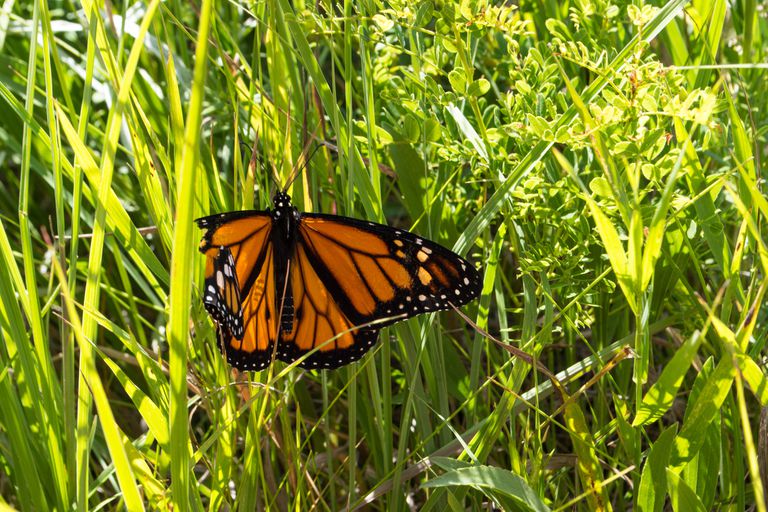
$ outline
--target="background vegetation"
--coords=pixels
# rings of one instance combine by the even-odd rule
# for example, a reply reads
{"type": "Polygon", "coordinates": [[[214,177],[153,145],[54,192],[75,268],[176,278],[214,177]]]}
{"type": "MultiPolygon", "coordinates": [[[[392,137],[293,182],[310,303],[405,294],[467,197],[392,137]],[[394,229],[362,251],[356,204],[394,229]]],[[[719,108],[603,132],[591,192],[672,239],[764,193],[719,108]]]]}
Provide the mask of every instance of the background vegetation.
{"type": "Polygon", "coordinates": [[[496,2],[475,1],[249,2],[4,0],[0,13],[0,502],[19,510],[270,509],[466,510],[492,506],[511,509],[765,510],[768,383],[764,358],[768,315],[764,308],[768,269],[765,185],[768,23],[765,6],[754,0],[673,0],[661,2],[594,0],[496,2]],[[463,311],[497,343],[453,312],[419,317],[383,331],[382,342],[361,362],[334,372],[309,372],[278,363],[263,373],[231,375],[215,345],[213,326],[201,303],[202,259],[193,218],[211,212],[266,206],[273,191],[272,171],[285,181],[307,143],[320,148],[291,190],[298,207],[377,220],[408,228],[466,254],[483,268],[484,295],[463,311]],[[556,375],[556,381],[504,348],[517,345],[556,375]]]}

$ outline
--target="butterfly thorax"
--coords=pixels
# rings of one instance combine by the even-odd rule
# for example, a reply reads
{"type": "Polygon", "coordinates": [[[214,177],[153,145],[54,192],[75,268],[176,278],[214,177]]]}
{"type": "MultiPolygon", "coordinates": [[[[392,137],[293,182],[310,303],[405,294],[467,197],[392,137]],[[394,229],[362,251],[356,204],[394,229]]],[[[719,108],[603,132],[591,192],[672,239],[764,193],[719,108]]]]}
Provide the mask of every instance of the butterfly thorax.
{"type": "Polygon", "coordinates": [[[286,243],[289,249],[294,242],[296,235],[296,231],[300,218],[300,214],[296,208],[292,205],[290,196],[283,192],[277,192],[273,198],[273,202],[274,208],[271,212],[273,223],[273,228],[275,231],[275,239],[280,239],[286,243]]]}

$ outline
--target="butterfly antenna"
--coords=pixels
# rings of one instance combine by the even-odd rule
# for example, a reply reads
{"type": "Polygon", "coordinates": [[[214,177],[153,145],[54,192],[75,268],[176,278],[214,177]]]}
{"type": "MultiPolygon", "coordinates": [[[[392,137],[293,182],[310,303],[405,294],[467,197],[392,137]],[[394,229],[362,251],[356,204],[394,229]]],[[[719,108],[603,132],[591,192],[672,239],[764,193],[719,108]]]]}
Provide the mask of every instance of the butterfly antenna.
{"type": "Polygon", "coordinates": [[[315,154],[323,145],[319,144],[315,145],[310,152],[310,147],[315,139],[320,126],[319,124],[317,129],[311,138],[307,142],[299,158],[299,163],[293,170],[283,191],[287,191],[295,180],[308,165],[309,162],[315,154]]]}
{"type": "Polygon", "coordinates": [[[251,155],[248,162],[252,162],[257,152],[257,147],[260,140],[260,135],[257,129],[255,135],[252,145],[249,146],[247,142],[246,142],[241,138],[239,138],[240,147],[251,152],[251,155]]]}
{"type": "MultiPolygon", "coordinates": [[[[260,140],[260,135],[257,130],[252,146],[249,148],[245,142],[241,140],[241,145],[251,150],[251,155],[248,163],[247,170],[247,174],[256,178],[256,172],[261,161],[258,155],[259,155],[258,147],[260,140]]],[[[274,173],[269,173],[269,177],[274,184],[277,191],[279,189],[279,185],[274,173]]]]}

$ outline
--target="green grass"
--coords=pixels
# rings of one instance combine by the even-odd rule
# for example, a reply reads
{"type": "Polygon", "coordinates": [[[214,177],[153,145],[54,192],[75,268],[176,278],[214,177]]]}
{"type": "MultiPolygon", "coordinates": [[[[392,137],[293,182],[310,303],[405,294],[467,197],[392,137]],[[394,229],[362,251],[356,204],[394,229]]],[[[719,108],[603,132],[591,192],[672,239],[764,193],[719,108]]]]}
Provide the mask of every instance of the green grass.
{"type": "Polygon", "coordinates": [[[26,510],[221,510],[470,510],[493,506],[508,510],[765,510],[768,466],[766,350],[768,269],[766,177],[768,19],[758,1],[519,1],[515,8],[479,2],[181,2],[10,1],[0,5],[0,509],[26,510]],[[306,146],[319,148],[290,190],[299,209],[353,216],[405,227],[466,255],[481,267],[485,284],[480,299],[462,309],[472,323],[453,312],[421,316],[383,330],[380,343],[360,362],[335,371],[309,372],[279,363],[258,374],[232,374],[216,347],[214,327],[201,302],[203,263],[193,218],[210,213],[268,206],[277,179],[286,183],[306,146]]]}

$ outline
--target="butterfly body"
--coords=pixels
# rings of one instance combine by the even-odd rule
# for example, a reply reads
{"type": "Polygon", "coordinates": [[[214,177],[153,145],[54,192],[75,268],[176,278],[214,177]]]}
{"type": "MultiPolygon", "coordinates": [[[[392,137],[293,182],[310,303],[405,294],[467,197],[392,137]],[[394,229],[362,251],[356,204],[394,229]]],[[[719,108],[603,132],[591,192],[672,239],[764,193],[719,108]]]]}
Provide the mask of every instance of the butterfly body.
{"type": "Polygon", "coordinates": [[[270,214],[272,219],[273,239],[275,254],[275,281],[278,294],[284,294],[279,307],[282,314],[280,326],[282,332],[290,333],[293,329],[294,313],[294,305],[288,264],[294,255],[297,231],[301,216],[297,209],[291,204],[290,198],[287,194],[280,192],[273,198],[274,210],[267,209],[266,213],[270,214]]]}
{"type": "Polygon", "coordinates": [[[204,304],[216,323],[218,338],[230,364],[242,370],[261,370],[271,362],[273,356],[290,363],[303,357],[300,365],[309,368],[334,368],[358,359],[376,342],[381,327],[421,313],[462,305],[479,295],[480,279],[477,270],[462,258],[442,246],[406,231],[379,224],[341,216],[299,212],[292,204],[288,195],[280,191],[273,199],[273,209],[232,212],[197,219],[198,226],[207,230],[199,248],[207,256],[204,304]]]}

